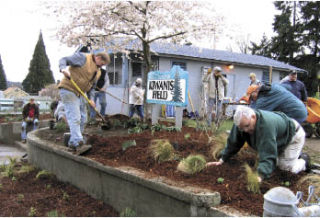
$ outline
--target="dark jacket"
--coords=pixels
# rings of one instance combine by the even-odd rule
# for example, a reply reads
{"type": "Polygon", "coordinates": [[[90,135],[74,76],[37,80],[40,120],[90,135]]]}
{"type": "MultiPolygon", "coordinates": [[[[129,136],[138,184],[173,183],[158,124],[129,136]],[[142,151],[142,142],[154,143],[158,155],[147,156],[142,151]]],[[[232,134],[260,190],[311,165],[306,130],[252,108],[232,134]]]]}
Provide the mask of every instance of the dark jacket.
{"type": "Polygon", "coordinates": [[[298,80],[294,81],[291,81],[287,80],[280,84],[283,86],[296,96],[299,99],[304,102],[308,101],[307,100],[307,92],[304,83],[298,80]]]}
{"type": "Polygon", "coordinates": [[[251,106],[252,108],[270,111],[279,111],[284,113],[288,116],[294,119],[298,122],[301,123],[306,120],[307,116],[307,110],[304,104],[290,92],[286,89],[280,85],[276,84],[270,85],[262,85],[259,89],[258,97],[254,105],[251,106]]]}
{"type": "Polygon", "coordinates": [[[39,109],[37,105],[35,104],[31,104],[30,103],[26,104],[23,108],[23,113],[22,111],[23,117],[23,119],[27,118],[29,114],[29,110],[33,107],[35,110],[34,114],[34,118],[39,119],[39,109]]]}
{"type": "Polygon", "coordinates": [[[251,135],[242,131],[234,124],[228,138],[226,147],[222,152],[222,160],[226,161],[232,156],[238,152],[246,141],[248,145],[257,151],[259,155],[259,160],[258,171],[259,175],[263,178],[268,178],[273,171],[275,169],[278,155],[282,152],[290,142],[295,134],[295,125],[293,121],[283,113],[279,112],[272,112],[260,110],[255,110],[257,119],[254,133],[251,135]]]}

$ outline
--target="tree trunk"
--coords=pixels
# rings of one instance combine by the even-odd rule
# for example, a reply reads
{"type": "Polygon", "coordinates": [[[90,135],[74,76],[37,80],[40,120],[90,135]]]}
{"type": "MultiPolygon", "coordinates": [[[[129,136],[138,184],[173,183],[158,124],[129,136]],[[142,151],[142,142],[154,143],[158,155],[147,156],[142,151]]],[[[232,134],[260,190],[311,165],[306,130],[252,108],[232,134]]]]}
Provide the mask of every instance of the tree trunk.
{"type": "Polygon", "coordinates": [[[143,78],[143,85],[146,91],[145,90],[144,101],[144,106],[145,120],[149,120],[150,118],[148,111],[149,107],[149,106],[146,101],[147,95],[147,78],[148,74],[151,70],[151,59],[150,46],[148,42],[143,41],[143,51],[145,63],[145,70],[143,78]]]}

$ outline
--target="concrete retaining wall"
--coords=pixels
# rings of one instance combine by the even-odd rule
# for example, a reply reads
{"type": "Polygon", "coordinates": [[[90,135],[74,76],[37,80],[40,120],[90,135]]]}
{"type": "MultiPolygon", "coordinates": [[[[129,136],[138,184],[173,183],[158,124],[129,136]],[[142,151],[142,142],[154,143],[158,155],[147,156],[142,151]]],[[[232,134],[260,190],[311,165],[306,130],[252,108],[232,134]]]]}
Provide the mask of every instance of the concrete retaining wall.
{"type": "Polygon", "coordinates": [[[103,165],[87,158],[80,156],[76,156],[66,150],[66,148],[40,139],[35,135],[38,130],[28,134],[28,154],[29,162],[42,169],[45,169],[55,174],[59,180],[68,182],[86,192],[94,198],[103,200],[104,202],[113,206],[116,210],[121,211],[128,207],[136,211],[137,216],[227,216],[229,215],[213,207],[220,205],[221,198],[219,193],[193,187],[178,187],[167,184],[174,184],[173,181],[164,183],[167,179],[162,177],[152,178],[146,178],[145,173],[141,171],[128,167],[115,168],[103,165]]]}
{"type": "MultiPolygon", "coordinates": [[[[12,122],[10,123],[4,123],[0,124],[0,139],[3,143],[12,144],[16,141],[19,140],[21,140],[21,128],[22,122],[12,122]]],[[[44,127],[48,127],[49,124],[49,120],[40,120],[39,123],[40,123],[39,127],[41,128],[44,127]]]]}

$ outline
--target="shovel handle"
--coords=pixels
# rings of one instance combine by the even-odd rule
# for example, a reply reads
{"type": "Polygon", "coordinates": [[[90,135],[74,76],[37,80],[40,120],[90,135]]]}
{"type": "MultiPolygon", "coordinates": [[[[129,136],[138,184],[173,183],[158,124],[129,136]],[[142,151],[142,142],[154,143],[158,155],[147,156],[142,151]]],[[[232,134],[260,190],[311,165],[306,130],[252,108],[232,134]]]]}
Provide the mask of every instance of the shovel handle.
{"type": "Polygon", "coordinates": [[[104,122],[106,122],[104,118],[96,108],[97,107],[94,107],[92,106],[90,101],[86,94],[85,94],[75,82],[71,77],[67,77],[70,81],[72,84],[77,90],[86,100],[89,104],[95,111],[102,120],[104,122]]]}

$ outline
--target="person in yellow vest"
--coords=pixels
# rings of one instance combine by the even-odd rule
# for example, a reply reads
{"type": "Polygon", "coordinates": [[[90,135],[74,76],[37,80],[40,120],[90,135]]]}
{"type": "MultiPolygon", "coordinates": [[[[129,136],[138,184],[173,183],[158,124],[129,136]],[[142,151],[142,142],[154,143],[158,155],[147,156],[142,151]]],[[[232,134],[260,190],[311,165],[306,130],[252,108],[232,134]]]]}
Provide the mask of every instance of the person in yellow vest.
{"type": "MultiPolygon", "coordinates": [[[[66,117],[70,130],[70,138],[68,142],[68,146],[71,151],[76,151],[81,150],[84,144],[84,141],[82,133],[84,129],[84,126],[87,120],[87,114],[85,102],[84,98],[71,83],[69,78],[72,78],[79,87],[84,93],[88,92],[92,87],[92,86],[99,78],[101,74],[100,69],[101,67],[110,63],[110,56],[106,53],[88,54],[80,53],[80,52],[68,57],[63,57],[59,62],[59,66],[60,72],[64,74],[64,77],[61,81],[59,85],[60,96],[62,101],[64,105],[66,117]]],[[[90,106],[95,106],[94,102],[92,101],[90,106]]]]}

